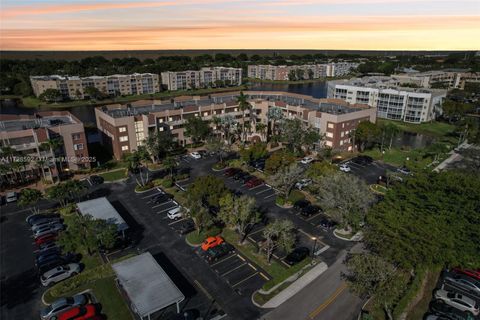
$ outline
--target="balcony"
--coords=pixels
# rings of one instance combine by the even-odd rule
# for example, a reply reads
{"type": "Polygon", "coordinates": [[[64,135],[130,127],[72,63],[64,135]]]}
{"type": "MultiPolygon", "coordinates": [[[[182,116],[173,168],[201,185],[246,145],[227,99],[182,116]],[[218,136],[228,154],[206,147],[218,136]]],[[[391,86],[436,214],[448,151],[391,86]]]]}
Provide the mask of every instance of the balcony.
{"type": "Polygon", "coordinates": [[[29,143],[26,143],[22,144],[12,145],[11,147],[18,151],[22,151],[32,149],[36,149],[37,147],[37,143],[33,142],[29,143]]]}

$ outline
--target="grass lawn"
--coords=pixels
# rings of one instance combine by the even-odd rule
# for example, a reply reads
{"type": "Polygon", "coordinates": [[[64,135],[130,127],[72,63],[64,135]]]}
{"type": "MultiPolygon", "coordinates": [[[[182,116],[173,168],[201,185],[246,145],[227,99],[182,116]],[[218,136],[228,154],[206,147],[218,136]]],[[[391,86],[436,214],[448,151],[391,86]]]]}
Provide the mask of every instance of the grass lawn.
{"type": "MultiPolygon", "coordinates": [[[[385,150],[385,154],[382,155],[379,149],[365,150],[363,154],[370,156],[376,160],[379,160],[397,167],[406,166],[411,169],[422,169],[431,164],[434,159],[429,155],[427,155],[426,149],[405,149],[393,148],[389,150],[385,150]]],[[[439,160],[442,161],[442,159],[446,158],[446,154],[441,154],[439,160]]]]}
{"type": "Polygon", "coordinates": [[[235,246],[238,251],[239,251],[266,271],[266,272],[273,278],[264,284],[263,289],[267,290],[286,279],[298,271],[311,262],[311,258],[310,257],[295,265],[289,268],[272,258],[269,265],[266,259],[265,254],[259,253],[256,247],[248,241],[241,245],[238,243],[239,239],[239,235],[235,231],[225,228],[223,231],[222,235],[226,241],[235,246]]]}
{"type": "Polygon", "coordinates": [[[436,286],[441,270],[437,270],[433,271],[429,271],[427,275],[427,282],[420,301],[412,307],[409,311],[407,315],[407,320],[411,320],[422,319],[424,315],[428,310],[430,301],[432,300],[432,293],[436,286]]]}
{"type": "Polygon", "coordinates": [[[194,231],[188,234],[186,238],[189,243],[195,245],[201,244],[207,237],[211,236],[215,236],[221,233],[222,229],[218,227],[213,227],[211,228],[203,231],[199,233],[196,231],[194,231]]]}
{"type": "Polygon", "coordinates": [[[86,254],[82,256],[81,262],[85,265],[85,269],[92,269],[102,264],[101,258],[100,258],[98,254],[95,254],[91,256],[90,256],[86,254]]]}
{"type": "Polygon", "coordinates": [[[98,175],[102,177],[106,180],[104,181],[114,181],[122,179],[127,177],[127,170],[125,169],[117,169],[119,170],[115,170],[103,173],[101,173],[98,175]]]}
{"type": "Polygon", "coordinates": [[[377,119],[379,123],[392,123],[396,125],[399,129],[404,131],[411,132],[419,133],[438,137],[445,136],[451,133],[455,130],[455,126],[447,123],[434,121],[429,123],[415,124],[400,122],[384,119],[377,119]]]}

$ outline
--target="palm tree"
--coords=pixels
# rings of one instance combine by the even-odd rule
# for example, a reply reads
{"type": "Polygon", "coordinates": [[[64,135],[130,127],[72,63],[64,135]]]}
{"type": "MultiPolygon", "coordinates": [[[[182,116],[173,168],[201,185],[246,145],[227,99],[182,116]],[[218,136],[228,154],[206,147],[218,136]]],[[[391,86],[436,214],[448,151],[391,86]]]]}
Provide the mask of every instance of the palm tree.
{"type": "Polygon", "coordinates": [[[256,132],[259,132],[264,140],[265,138],[266,140],[266,133],[267,125],[263,123],[259,122],[260,123],[256,123],[255,128],[256,132]]]}
{"type": "MultiPolygon", "coordinates": [[[[36,161],[36,165],[37,167],[41,172],[44,180],[46,180],[46,178],[44,169],[47,162],[46,160],[42,158],[38,158],[36,161]]],[[[48,167],[49,169],[50,171],[50,167],[48,167]]]]}
{"type": "MultiPolygon", "coordinates": [[[[268,109],[267,115],[268,123],[271,124],[270,132],[271,136],[275,136],[276,134],[276,123],[282,119],[283,119],[283,112],[281,108],[277,107],[272,107],[268,109]]],[[[268,131],[267,132],[267,143],[269,139],[268,131]]]]}
{"type": "Polygon", "coordinates": [[[173,179],[173,172],[177,164],[174,158],[170,157],[166,157],[163,161],[162,163],[163,163],[164,168],[168,170],[170,175],[170,178],[173,179]]]}
{"type": "Polygon", "coordinates": [[[252,107],[252,106],[248,101],[248,96],[244,95],[243,91],[241,91],[239,96],[237,98],[237,102],[241,111],[242,111],[242,140],[244,143],[246,139],[245,122],[245,111],[249,110],[250,112],[252,107]]]}

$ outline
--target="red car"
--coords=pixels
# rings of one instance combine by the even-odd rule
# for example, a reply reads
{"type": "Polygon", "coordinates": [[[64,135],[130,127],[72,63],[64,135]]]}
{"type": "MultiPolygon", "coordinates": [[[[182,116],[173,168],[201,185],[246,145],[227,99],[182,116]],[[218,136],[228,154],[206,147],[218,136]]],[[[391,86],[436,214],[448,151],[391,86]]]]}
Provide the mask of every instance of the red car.
{"type": "Polygon", "coordinates": [[[479,280],[480,280],[480,269],[475,269],[477,270],[471,269],[465,269],[457,268],[453,268],[453,271],[458,274],[463,274],[476,279],[479,280]]]}
{"type": "Polygon", "coordinates": [[[237,168],[227,168],[224,173],[224,175],[228,177],[232,177],[234,175],[241,170],[237,168]]]}
{"type": "Polygon", "coordinates": [[[37,238],[35,240],[36,245],[40,245],[51,241],[55,241],[57,238],[57,234],[53,233],[50,233],[37,238]]]}
{"type": "Polygon", "coordinates": [[[97,312],[95,305],[91,304],[86,304],[88,305],[73,308],[59,315],[57,319],[60,320],[82,320],[95,319],[94,317],[96,316],[97,312]]]}
{"type": "Polygon", "coordinates": [[[201,247],[203,251],[207,251],[207,250],[216,246],[224,242],[224,240],[222,237],[218,236],[212,237],[214,236],[210,237],[209,237],[203,242],[201,247]]]}
{"type": "Polygon", "coordinates": [[[260,185],[263,184],[263,180],[262,180],[258,178],[255,177],[246,182],[246,187],[248,188],[252,188],[260,185]]]}

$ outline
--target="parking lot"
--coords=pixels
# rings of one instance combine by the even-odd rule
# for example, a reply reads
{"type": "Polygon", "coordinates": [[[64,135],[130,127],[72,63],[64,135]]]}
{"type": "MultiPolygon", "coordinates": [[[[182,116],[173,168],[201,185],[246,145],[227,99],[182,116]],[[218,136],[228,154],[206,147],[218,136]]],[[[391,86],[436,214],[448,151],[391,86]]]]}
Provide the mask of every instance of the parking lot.
{"type": "Polygon", "coordinates": [[[379,176],[385,176],[387,171],[391,171],[396,172],[397,168],[388,164],[383,163],[378,161],[374,161],[368,164],[362,164],[356,163],[350,160],[343,162],[349,166],[351,170],[349,173],[354,175],[364,180],[369,184],[373,184],[377,183],[379,176]]]}

